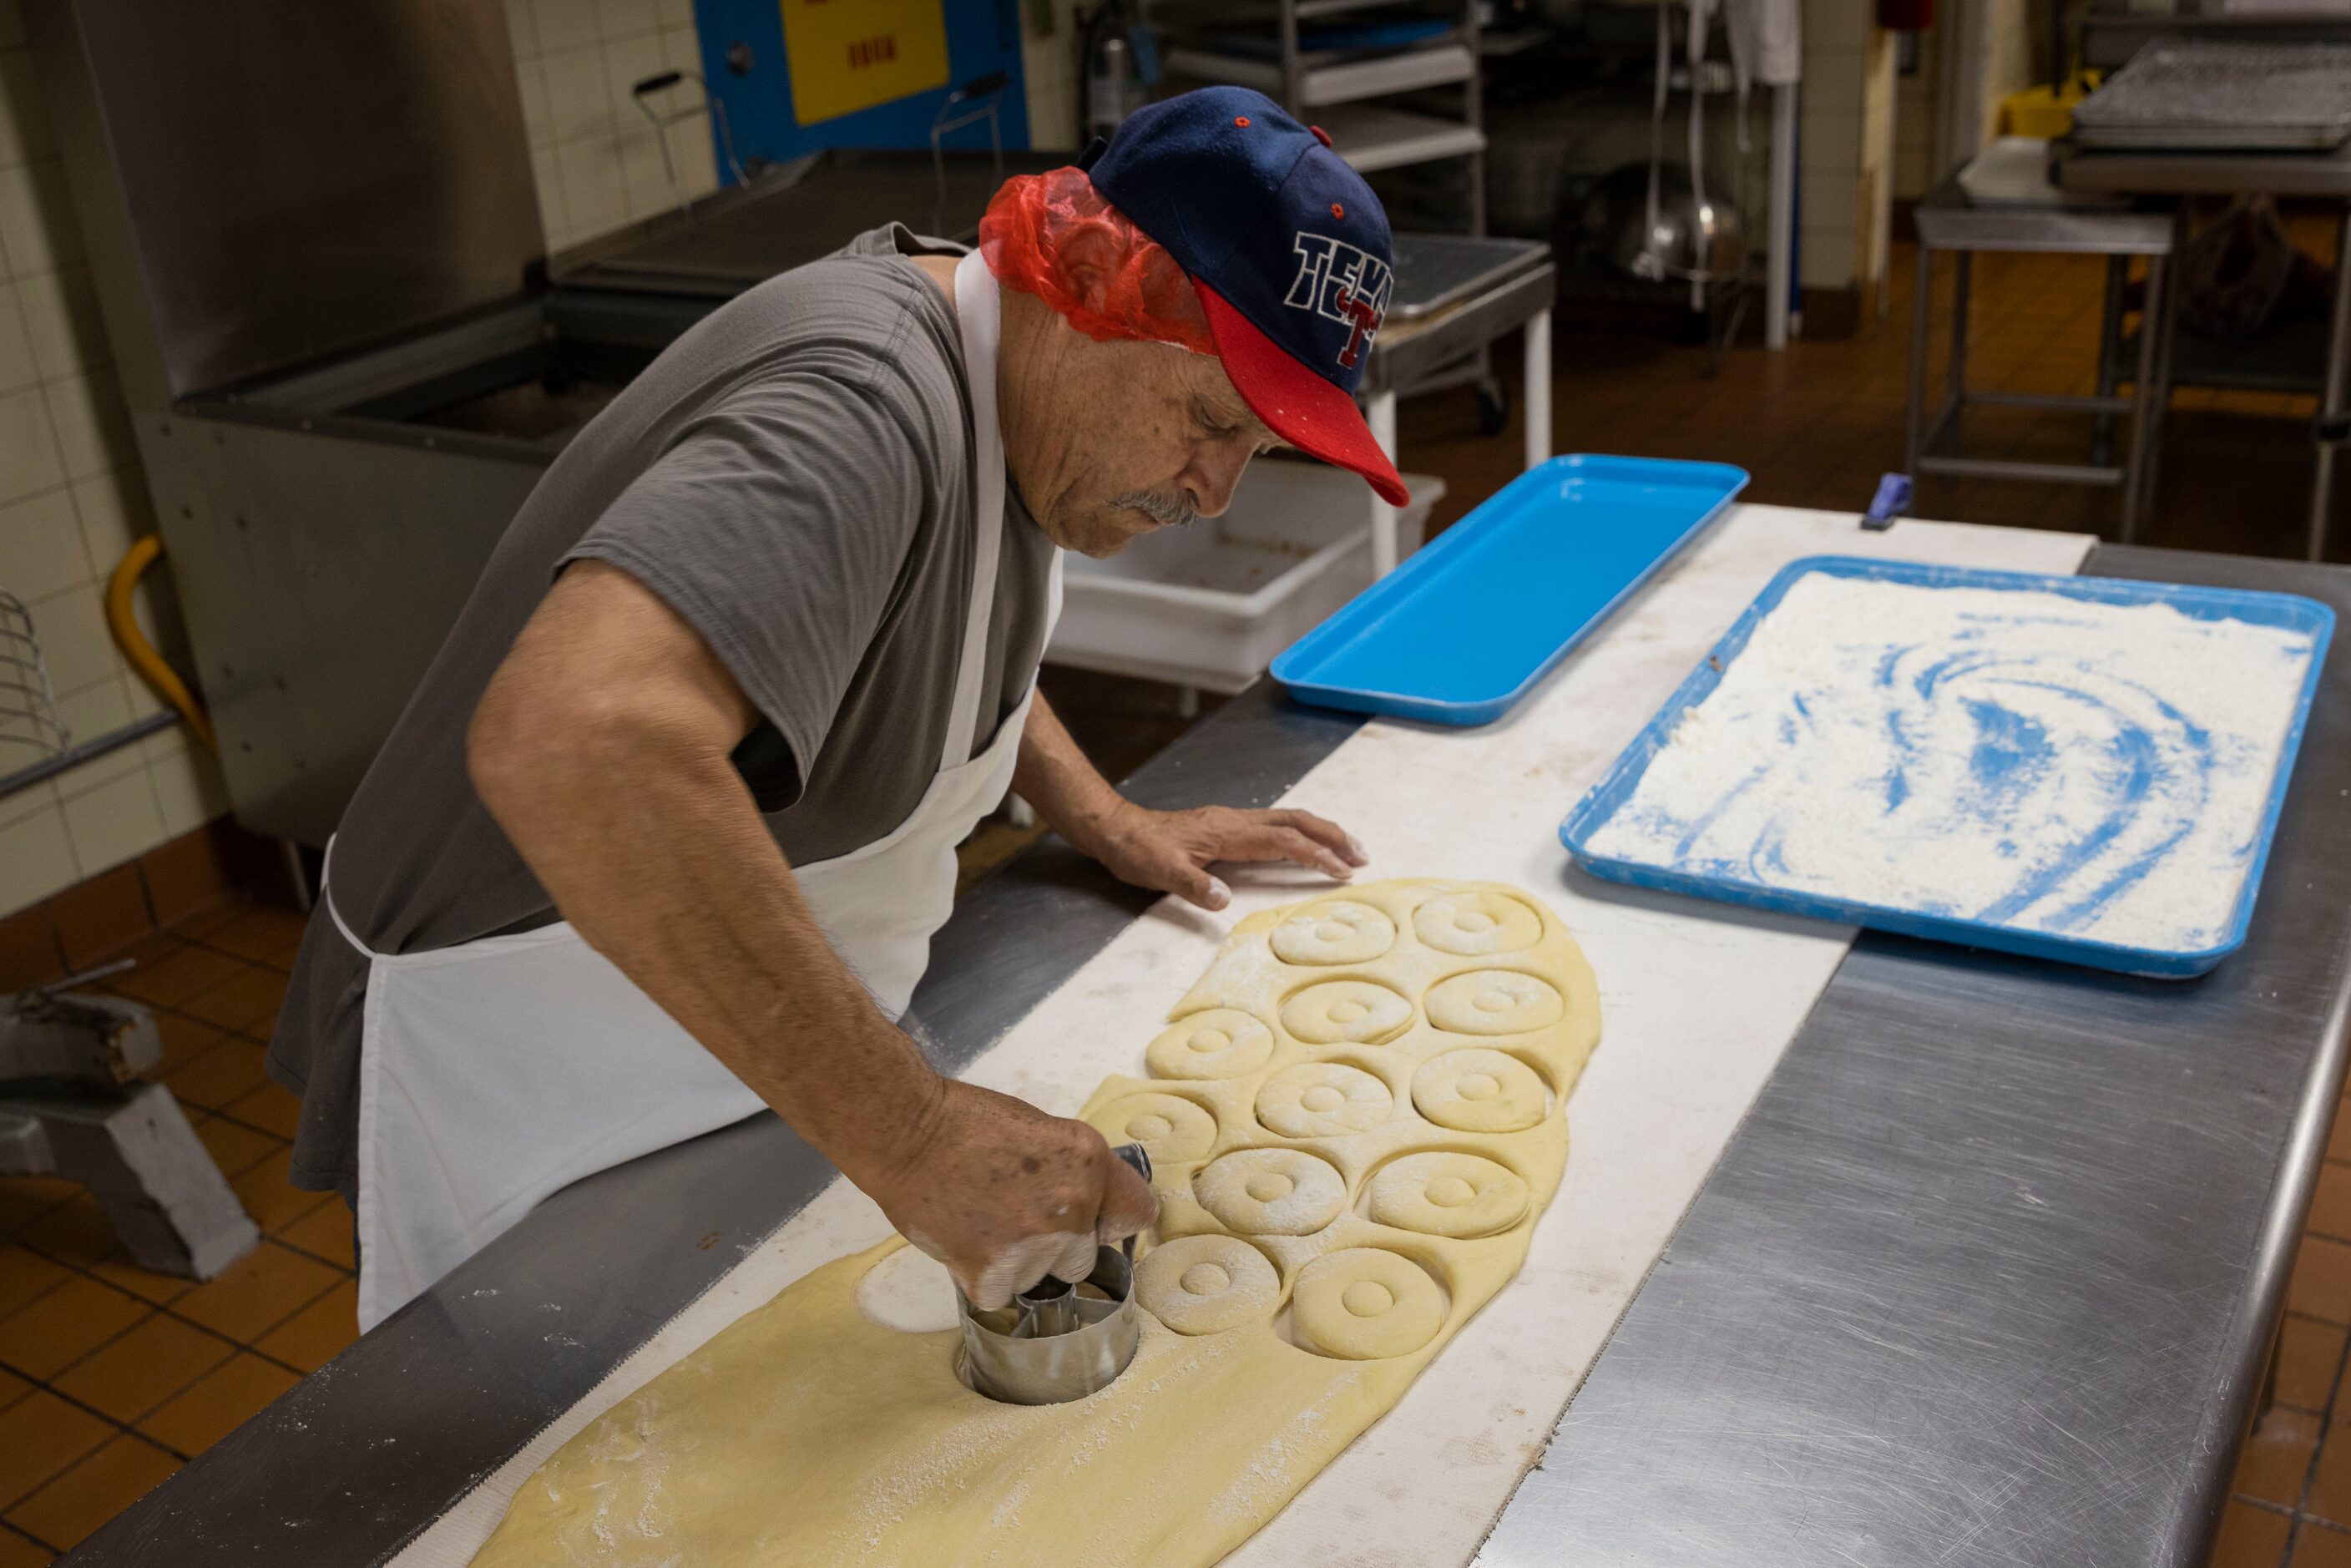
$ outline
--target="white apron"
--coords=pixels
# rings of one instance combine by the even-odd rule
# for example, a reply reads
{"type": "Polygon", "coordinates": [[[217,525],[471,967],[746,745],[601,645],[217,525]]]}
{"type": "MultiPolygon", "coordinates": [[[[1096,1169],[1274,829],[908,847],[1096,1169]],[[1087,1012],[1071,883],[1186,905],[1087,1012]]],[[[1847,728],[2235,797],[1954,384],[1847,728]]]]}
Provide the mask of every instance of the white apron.
{"type": "MultiPolygon", "coordinates": [[[[371,960],[363,1012],[358,1155],[359,1322],[367,1331],[523,1217],[541,1198],[579,1178],[758,1113],[763,1101],[566,923],[412,955],[372,954],[335,912],[329,885],[328,909],[347,939],[371,960]]],[[[995,400],[999,303],[996,282],[976,253],[959,263],[954,283],[974,424],[976,544],[970,602],[939,770],[913,812],[887,837],[834,859],[793,868],[823,935],[893,1020],[902,1014],[927,963],[929,939],[951,912],[956,876],[956,847],[1008,793],[1034,687],[977,756],[970,752],[995,696],[981,689],[1003,532],[1005,467],[995,400]]],[[[1061,605],[1061,563],[1056,551],[1050,580],[1047,633],[1061,605]]]]}

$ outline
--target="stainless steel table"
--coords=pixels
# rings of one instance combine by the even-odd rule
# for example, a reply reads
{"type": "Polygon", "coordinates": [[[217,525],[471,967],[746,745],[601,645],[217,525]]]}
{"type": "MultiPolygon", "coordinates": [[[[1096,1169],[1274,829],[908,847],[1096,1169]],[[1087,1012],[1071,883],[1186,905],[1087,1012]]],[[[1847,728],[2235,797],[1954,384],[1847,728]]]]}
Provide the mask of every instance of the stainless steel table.
{"type": "MultiPolygon", "coordinates": [[[[2351,977],[2351,663],[2331,657],[2247,949],[2199,982],[2154,983],[1882,937],[1861,940],[1804,1026],[1486,1548],[1490,1564],[2063,1564],[2069,1568],[2199,1563],[2214,1529],[2342,1080],[2351,977]]],[[[72,1564],[358,1564],[382,1562],[823,1186],[831,1172],[778,1121],[763,1116],[583,1182],[565,1192],[81,1545],[72,1564]]],[[[966,1063],[1149,904],[1050,841],[976,891],[943,933],[914,1006],[942,1066],[966,1063]]],[[[1354,730],[1355,718],[1289,706],[1259,685],[1157,758],[1129,786],[1146,804],[1266,803],[1354,730]]],[[[2351,570],[2102,547],[2085,570],[2308,591],[2351,615],[2351,570]]]]}
{"type": "MultiPolygon", "coordinates": [[[[2336,451],[2351,434],[2351,143],[2326,153],[2067,150],[2053,162],[2054,182],[2064,189],[2149,195],[2231,195],[2248,193],[2328,198],[2340,204],[2334,293],[2318,414],[2314,425],[2314,472],[2307,529],[2306,557],[2314,561],[2324,558],[2336,451]]],[[[2154,438],[2159,447],[2160,428],[2168,408],[2179,291],[2174,285],[2160,312],[2160,340],[2155,357],[2154,438]]],[[[2184,252],[2187,237],[2185,208],[2175,217],[2174,255],[2184,252]]]]}

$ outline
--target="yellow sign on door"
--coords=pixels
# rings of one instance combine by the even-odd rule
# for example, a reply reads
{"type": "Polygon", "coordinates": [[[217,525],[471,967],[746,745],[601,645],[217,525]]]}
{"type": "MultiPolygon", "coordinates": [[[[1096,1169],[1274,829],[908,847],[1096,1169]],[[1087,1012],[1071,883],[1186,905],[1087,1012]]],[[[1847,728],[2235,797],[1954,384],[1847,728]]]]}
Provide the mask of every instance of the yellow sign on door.
{"type": "Polygon", "coordinates": [[[795,119],[803,127],[947,84],[949,70],[943,0],[782,0],[782,14],[795,119]]]}

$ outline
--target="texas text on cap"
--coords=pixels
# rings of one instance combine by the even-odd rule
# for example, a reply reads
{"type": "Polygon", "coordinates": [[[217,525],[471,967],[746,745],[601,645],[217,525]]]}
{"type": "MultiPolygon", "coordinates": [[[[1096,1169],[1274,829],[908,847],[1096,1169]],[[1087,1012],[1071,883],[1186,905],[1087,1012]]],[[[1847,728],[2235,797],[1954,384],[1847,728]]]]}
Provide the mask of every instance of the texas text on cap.
{"type": "Polygon", "coordinates": [[[1385,214],[1364,181],[1332,151],[1324,133],[1300,124],[1267,98],[1250,89],[1220,86],[1183,94],[1138,110],[1085,165],[1096,190],[1175,258],[1196,283],[1224,370],[1250,408],[1277,435],[1314,456],[1360,474],[1390,504],[1405,505],[1409,493],[1353,401],[1390,299],[1393,279],[1391,238],[1385,214]]]}

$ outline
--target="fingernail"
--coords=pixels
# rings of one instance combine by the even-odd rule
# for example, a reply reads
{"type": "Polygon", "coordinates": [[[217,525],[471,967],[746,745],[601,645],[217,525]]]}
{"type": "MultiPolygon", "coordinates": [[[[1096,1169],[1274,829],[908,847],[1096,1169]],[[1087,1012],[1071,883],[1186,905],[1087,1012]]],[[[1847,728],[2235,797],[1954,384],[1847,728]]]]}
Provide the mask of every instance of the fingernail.
{"type": "Polygon", "coordinates": [[[1358,866],[1368,862],[1368,852],[1359,839],[1351,834],[1346,839],[1349,852],[1358,866]]]}
{"type": "Polygon", "coordinates": [[[1230,896],[1229,888],[1220,880],[1212,878],[1207,889],[1207,906],[1212,910],[1220,910],[1228,904],[1230,896]]]}

